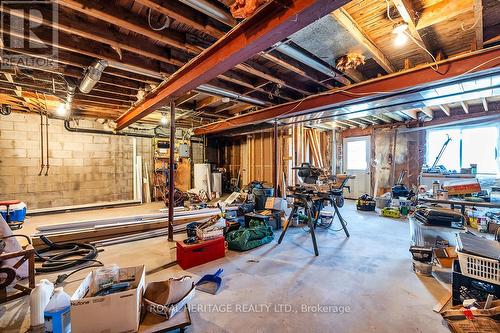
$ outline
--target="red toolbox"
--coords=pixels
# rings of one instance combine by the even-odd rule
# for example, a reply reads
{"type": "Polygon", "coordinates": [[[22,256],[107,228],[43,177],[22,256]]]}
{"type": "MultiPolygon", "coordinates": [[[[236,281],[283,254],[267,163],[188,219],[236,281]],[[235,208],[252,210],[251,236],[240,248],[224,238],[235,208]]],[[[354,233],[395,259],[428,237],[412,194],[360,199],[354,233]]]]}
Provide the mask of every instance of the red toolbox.
{"type": "Polygon", "coordinates": [[[186,269],[212,261],[225,256],[225,241],[224,237],[220,237],[213,239],[199,242],[191,245],[185,244],[181,241],[177,241],[177,246],[176,250],[177,256],[177,262],[181,268],[186,269]]]}

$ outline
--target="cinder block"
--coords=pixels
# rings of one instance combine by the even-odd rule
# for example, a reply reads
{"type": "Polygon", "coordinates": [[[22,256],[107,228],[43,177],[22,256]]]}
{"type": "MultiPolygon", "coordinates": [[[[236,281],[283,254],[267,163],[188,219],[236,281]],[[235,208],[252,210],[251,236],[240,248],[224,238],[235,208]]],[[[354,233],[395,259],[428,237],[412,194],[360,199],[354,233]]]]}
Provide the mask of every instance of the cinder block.
{"type": "MultiPolygon", "coordinates": [[[[15,145],[16,140],[6,139],[0,139],[0,148],[18,148],[15,145]]],[[[21,148],[25,148],[23,147],[18,147],[21,148]]]]}
{"type": "MultiPolygon", "coordinates": [[[[49,152],[49,156],[53,158],[67,159],[71,159],[74,156],[72,151],[66,150],[52,150],[49,152]]],[[[75,154],[75,156],[78,156],[78,154],[75,154]]]]}
{"type": "MultiPolygon", "coordinates": [[[[14,130],[17,131],[35,132],[39,133],[40,131],[40,125],[36,123],[32,122],[15,122],[14,125],[14,130]]],[[[49,125],[49,129],[50,131],[50,127],[49,125]]]]}
{"type": "Polygon", "coordinates": [[[1,122],[0,120],[0,130],[13,130],[14,128],[14,123],[11,122],[7,120],[4,121],[3,118],[1,122]]]}
{"type": "Polygon", "coordinates": [[[83,159],[79,158],[68,158],[63,160],[63,166],[83,166],[84,164],[83,159]]]}
{"type": "Polygon", "coordinates": [[[90,155],[91,158],[105,158],[109,159],[111,157],[111,153],[108,151],[92,151],[90,155]]]}
{"type": "Polygon", "coordinates": [[[23,158],[27,156],[26,151],[25,149],[0,149],[0,156],[3,158],[16,157],[23,158]]]}
{"type": "Polygon", "coordinates": [[[84,146],[82,143],[76,142],[63,142],[62,145],[63,145],[63,149],[66,150],[79,152],[83,151],[84,146]]]}
{"type": "Polygon", "coordinates": [[[5,139],[22,140],[26,140],[27,138],[27,132],[10,130],[0,130],[0,139],[5,139]]]}
{"type": "Polygon", "coordinates": [[[99,135],[95,135],[93,138],[93,143],[103,143],[108,144],[110,143],[110,139],[109,136],[99,135]]]}

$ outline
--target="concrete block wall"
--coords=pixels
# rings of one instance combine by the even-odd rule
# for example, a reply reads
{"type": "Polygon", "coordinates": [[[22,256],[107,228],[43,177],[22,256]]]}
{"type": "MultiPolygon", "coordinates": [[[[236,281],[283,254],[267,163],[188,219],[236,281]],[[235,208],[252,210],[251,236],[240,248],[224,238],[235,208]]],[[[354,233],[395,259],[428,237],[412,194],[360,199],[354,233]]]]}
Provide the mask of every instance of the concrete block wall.
{"type": "MultiPolygon", "coordinates": [[[[49,119],[49,171],[46,177],[44,168],[42,176],[38,176],[41,168],[40,135],[40,117],[36,114],[13,113],[8,116],[0,116],[0,200],[18,199],[26,202],[31,209],[44,208],[133,199],[133,138],[129,137],[94,134],[74,133],[66,131],[62,120],[49,119]]],[[[150,139],[138,138],[137,147],[138,155],[143,155],[143,161],[150,161],[150,139]]],[[[79,127],[102,129],[102,124],[89,120],[79,120],[79,127]]]]}

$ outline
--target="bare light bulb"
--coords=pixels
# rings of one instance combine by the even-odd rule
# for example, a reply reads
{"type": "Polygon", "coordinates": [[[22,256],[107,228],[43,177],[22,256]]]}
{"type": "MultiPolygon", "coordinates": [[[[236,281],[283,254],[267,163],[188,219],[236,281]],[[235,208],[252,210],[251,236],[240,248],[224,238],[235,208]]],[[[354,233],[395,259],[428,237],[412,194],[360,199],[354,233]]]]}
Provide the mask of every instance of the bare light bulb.
{"type": "Polygon", "coordinates": [[[408,26],[406,23],[402,23],[397,25],[393,28],[393,33],[397,35],[396,36],[394,40],[395,45],[400,47],[401,46],[405,45],[408,39],[408,37],[406,34],[407,28],[408,30],[408,26]]]}
{"type": "Polygon", "coordinates": [[[68,106],[66,104],[62,103],[60,104],[58,105],[60,106],[58,106],[56,111],[59,116],[65,116],[67,114],[68,106]]]}
{"type": "Polygon", "coordinates": [[[160,120],[160,123],[165,126],[166,124],[167,126],[168,120],[165,114],[162,114],[162,116],[160,120]]]}
{"type": "Polygon", "coordinates": [[[395,45],[399,47],[404,46],[406,43],[408,39],[408,38],[404,32],[397,34],[394,40],[395,45]]]}

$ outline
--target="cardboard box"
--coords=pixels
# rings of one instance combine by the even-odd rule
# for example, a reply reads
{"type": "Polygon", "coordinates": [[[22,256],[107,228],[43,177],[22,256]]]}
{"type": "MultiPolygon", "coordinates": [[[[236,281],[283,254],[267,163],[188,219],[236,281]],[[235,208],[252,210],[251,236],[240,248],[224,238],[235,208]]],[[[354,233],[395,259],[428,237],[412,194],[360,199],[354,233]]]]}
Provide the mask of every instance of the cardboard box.
{"type": "Polygon", "coordinates": [[[265,209],[274,210],[284,211],[287,207],[287,202],[285,199],[274,197],[268,197],[266,200],[265,205],[265,209]]]}
{"type": "Polygon", "coordinates": [[[95,281],[95,271],[88,274],[82,282],[71,298],[71,321],[72,333],[103,333],[134,332],[138,330],[140,319],[141,303],[145,288],[145,265],[134,267],[120,268],[120,281],[124,282],[128,277],[134,280],[129,281],[132,285],[131,289],[124,291],[115,293],[105,296],[91,297],[98,290],[95,281]]]}
{"type": "Polygon", "coordinates": [[[480,192],[481,188],[478,180],[474,178],[475,179],[457,180],[445,181],[443,184],[443,189],[448,191],[448,195],[461,195],[475,193],[480,192]]]}
{"type": "Polygon", "coordinates": [[[442,268],[451,268],[453,264],[453,261],[458,258],[458,255],[456,254],[455,247],[448,247],[444,248],[436,248],[432,251],[434,251],[434,256],[438,261],[442,268]]]}

